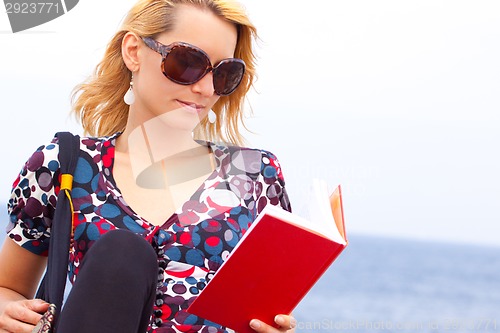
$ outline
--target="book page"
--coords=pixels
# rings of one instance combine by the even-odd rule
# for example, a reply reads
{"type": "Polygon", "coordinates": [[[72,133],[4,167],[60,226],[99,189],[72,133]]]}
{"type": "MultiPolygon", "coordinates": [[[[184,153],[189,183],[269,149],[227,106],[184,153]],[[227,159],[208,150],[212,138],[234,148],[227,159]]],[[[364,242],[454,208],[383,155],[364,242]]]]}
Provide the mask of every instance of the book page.
{"type": "MultiPolygon", "coordinates": [[[[341,233],[334,218],[334,208],[331,204],[327,183],[323,180],[317,179],[313,179],[310,189],[309,197],[308,197],[309,223],[309,228],[316,230],[331,239],[340,244],[345,244],[345,238],[342,236],[343,228],[341,233]]],[[[343,208],[339,207],[340,211],[343,208]]]]}
{"type": "Polygon", "coordinates": [[[334,218],[334,216],[342,216],[342,208],[340,195],[340,191],[335,190],[337,194],[333,193],[330,199],[327,186],[325,182],[321,180],[315,179],[312,184],[309,196],[308,196],[306,208],[308,214],[304,217],[298,215],[273,206],[267,206],[261,214],[267,213],[298,225],[306,229],[312,230],[340,244],[347,244],[344,235],[343,218],[334,218]]]}
{"type": "Polygon", "coordinates": [[[330,203],[332,214],[334,218],[337,228],[341,235],[344,240],[346,239],[345,230],[344,218],[342,200],[341,189],[340,184],[335,190],[330,197],[330,203]]]}

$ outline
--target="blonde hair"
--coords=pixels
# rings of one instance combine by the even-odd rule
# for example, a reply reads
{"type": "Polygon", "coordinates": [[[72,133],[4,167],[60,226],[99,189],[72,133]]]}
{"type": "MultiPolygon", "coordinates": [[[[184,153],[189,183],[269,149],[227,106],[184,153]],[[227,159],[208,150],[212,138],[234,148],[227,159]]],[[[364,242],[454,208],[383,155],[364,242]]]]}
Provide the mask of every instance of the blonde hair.
{"type": "Polygon", "coordinates": [[[85,82],[75,87],[72,94],[73,110],[77,118],[81,123],[86,134],[97,136],[111,135],[124,130],[127,122],[129,107],[123,102],[123,96],[129,88],[131,73],[125,65],[122,58],[121,49],[122,40],[125,34],[130,31],[140,36],[149,37],[171,30],[175,19],[175,11],[178,5],[187,4],[210,10],[215,14],[234,24],[239,32],[234,56],[243,60],[246,64],[246,72],[240,85],[230,96],[221,96],[212,109],[218,116],[218,120],[215,124],[211,124],[204,118],[197,128],[195,135],[211,141],[222,141],[237,144],[243,143],[243,138],[239,131],[239,125],[243,123],[242,113],[245,96],[251,87],[255,77],[255,57],[252,46],[253,42],[257,37],[256,29],[249,20],[244,10],[237,2],[229,0],[140,0],[135,4],[126,17],[121,27],[108,44],[103,58],[97,66],[92,76],[85,82]]]}

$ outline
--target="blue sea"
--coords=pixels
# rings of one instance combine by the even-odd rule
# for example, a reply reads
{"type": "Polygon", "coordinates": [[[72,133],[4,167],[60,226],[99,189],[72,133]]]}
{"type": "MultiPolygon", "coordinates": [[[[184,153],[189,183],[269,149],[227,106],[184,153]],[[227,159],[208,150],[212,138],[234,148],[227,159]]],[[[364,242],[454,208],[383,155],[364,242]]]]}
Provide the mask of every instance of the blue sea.
{"type": "MultiPolygon", "coordinates": [[[[334,331],[355,332],[500,332],[500,247],[485,247],[470,245],[429,242],[356,235],[350,235],[349,245],[293,312],[298,321],[297,333],[334,331]]],[[[2,243],[5,233],[2,229],[0,239],[2,243]]]]}
{"type": "Polygon", "coordinates": [[[355,235],[350,237],[350,244],[295,310],[294,314],[299,321],[298,332],[344,331],[349,332],[500,332],[500,247],[485,247],[468,245],[373,237],[355,235]]]}

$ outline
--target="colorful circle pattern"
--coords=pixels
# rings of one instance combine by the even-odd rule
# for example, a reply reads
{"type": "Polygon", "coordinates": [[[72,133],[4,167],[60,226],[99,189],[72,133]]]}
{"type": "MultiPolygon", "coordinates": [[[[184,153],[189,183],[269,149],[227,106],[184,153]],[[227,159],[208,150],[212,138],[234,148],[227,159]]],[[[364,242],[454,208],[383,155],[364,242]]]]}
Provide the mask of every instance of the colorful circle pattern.
{"type": "MultiPolygon", "coordinates": [[[[159,277],[156,300],[148,332],[162,333],[173,332],[231,332],[231,330],[186,312],[187,307],[204,288],[231,252],[247,229],[266,205],[273,204],[290,211],[290,207],[279,162],[273,154],[263,150],[210,144],[217,162],[217,168],[205,181],[201,187],[160,227],[154,226],[133,211],[125,202],[112,177],[115,141],[119,133],[109,137],[82,138],[80,155],[75,173],[72,195],[75,210],[74,223],[74,238],[70,251],[69,278],[73,283],[78,275],[80,264],[89,248],[105,233],[117,228],[130,230],[141,235],[151,243],[158,255],[159,277]]],[[[28,250],[39,255],[47,255],[52,219],[60,186],[60,171],[57,156],[59,147],[56,136],[50,144],[39,147],[26,163],[14,183],[8,206],[10,221],[7,229],[9,237],[28,250]]]]}

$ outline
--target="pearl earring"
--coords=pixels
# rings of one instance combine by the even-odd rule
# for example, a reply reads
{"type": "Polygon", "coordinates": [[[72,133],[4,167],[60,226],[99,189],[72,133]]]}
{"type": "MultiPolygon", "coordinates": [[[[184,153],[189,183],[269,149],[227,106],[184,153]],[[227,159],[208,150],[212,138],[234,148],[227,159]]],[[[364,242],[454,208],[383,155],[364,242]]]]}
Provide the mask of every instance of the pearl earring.
{"type": "Polygon", "coordinates": [[[124,98],[123,98],[125,103],[130,106],[131,105],[135,102],[135,97],[133,89],[133,75],[132,78],[130,82],[130,86],[128,90],[124,96],[124,98]]]}
{"type": "Polygon", "coordinates": [[[211,109],[208,113],[208,121],[212,124],[214,124],[216,122],[217,118],[217,114],[212,110],[211,109]]]}

